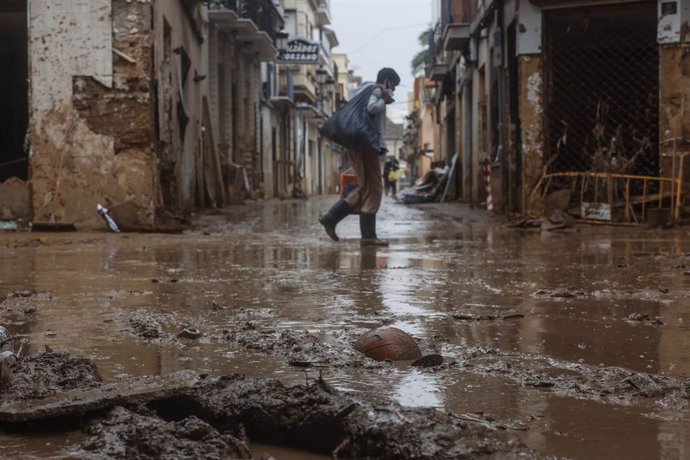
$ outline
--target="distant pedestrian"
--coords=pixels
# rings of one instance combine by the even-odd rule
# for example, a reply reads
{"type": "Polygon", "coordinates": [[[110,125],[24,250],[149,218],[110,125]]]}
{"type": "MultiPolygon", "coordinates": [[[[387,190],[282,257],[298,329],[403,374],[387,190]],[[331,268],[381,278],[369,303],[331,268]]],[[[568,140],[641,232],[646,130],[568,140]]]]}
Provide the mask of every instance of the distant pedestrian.
{"type": "Polygon", "coordinates": [[[386,160],[384,164],[383,173],[382,178],[383,176],[385,196],[389,195],[391,185],[389,177],[392,169],[393,165],[394,158],[389,156],[386,160]]]}
{"type": "Polygon", "coordinates": [[[388,177],[391,171],[391,167],[393,166],[393,162],[391,157],[386,157],[386,161],[383,165],[383,194],[387,196],[389,191],[391,187],[391,183],[388,177]]]}
{"type": "MultiPolygon", "coordinates": [[[[378,238],[376,231],[376,215],[379,209],[383,194],[383,188],[381,166],[379,157],[371,153],[348,150],[347,153],[350,164],[358,178],[357,188],[345,198],[337,202],[319,221],[324,227],[327,233],[334,241],[339,241],[335,230],[338,223],[348,215],[352,213],[359,212],[360,219],[361,245],[366,246],[388,246],[388,242],[378,238]]],[[[399,75],[392,68],[383,68],[378,73],[376,83],[366,83],[357,91],[362,91],[375,85],[367,105],[367,114],[363,115],[373,117],[379,132],[379,153],[384,156],[387,152],[385,140],[386,118],[386,105],[394,103],[393,94],[400,81],[399,75]]]]}
{"type": "MultiPolygon", "coordinates": [[[[393,158],[391,162],[391,166],[389,170],[387,179],[388,179],[389,186],[392,192],[392,197],[397,200],[397,186],[399,175],[399,164],[397,159],[393,158]]],[[[388,192],[385,193],[388,195],[388,192]]]]}

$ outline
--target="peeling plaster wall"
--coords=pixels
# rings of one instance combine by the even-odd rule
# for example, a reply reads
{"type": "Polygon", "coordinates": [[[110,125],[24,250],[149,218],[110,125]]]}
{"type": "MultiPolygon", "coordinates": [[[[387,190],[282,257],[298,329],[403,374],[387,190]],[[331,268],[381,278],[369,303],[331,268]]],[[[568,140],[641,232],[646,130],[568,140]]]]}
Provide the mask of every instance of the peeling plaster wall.
{"type": "Polygon", "coordinates": [[[152,109],[149,93],[150,3],[143,0],[132,3],[122,0],[106,1],[78,0],[32,0],[30,14],[29,37],[31,84],[30,97],[32,142],[31,163],[32,201],[34,221],[44,223],[72,223],[79,228],[101,228],[103,224],[95,210],[97,202],[109,205],[130,201],[139,206],[141,223],[152,224],[158,200],[158,188],[156,160],[152,142],[152,109]],[[137,62],[133,63],[113,55],[113,47],[131,56],[137,62]]]}
{"type": "MultiPolygon", "coordinates": [[[[152,39],[155,54],[154,71],[158,92],[157,96],[158,128],[160,135],[161,165],[161,177],[166,205],[174,208],[189,209],[196,205],[204,206],[205,192],[204,163],[203,100],[209,93],[208,30],[200,24],[206,20],[200,16],[187,16],[180,1],[161,0],[154,3],[153,14],[154,33],[152,39]],[[182,54],[177,52],[181,46],[191,62],[183,84],[182,54]],[[180,110],[184,111],[189,120],[182,134],[180,125],[180,110]],[[194,76],[203,78],[195,82],[194,76]],[[170,33],[166,38],[166,30],[170,33]],[[200,37],[197,32],[205,35],[200,37]]],[[[216,137],[215,125],[211,130],[216,137]]],[[[194,14],[199,13],[200,9],[195,9],[194,14]]]]}
{"type": "MultiPolygon", "coordinates": [[[[664,144],[664,138],[690,139],[690,44],[679,44],[674,46],[664,46],[659,49],[660,57],[660,100],[659,131],[661,142],[661,176],[672,177],[672,158],[663,156],[664,152],[671,153],[673,146],[671,142],[664,144]]],[[[684,168],[685,193],[686,197],[690,192],[690,160],[686,157],[684,168]]],[[[676,148],[678,152],[690,152],[690,145],[679,141],[676,148]]]]}
{"type": "Polygon", "coordinates": [[[519,98],[519,112],[521,123],[521,129],[523,168],[523,177],[522,206],[523,212],[530,210],[529,195],[541,176],[543,168],[543,112],[544,100],[543,59],[541,55],[532,55],[530,56],[520,56],[518,60],[519,98]]]}

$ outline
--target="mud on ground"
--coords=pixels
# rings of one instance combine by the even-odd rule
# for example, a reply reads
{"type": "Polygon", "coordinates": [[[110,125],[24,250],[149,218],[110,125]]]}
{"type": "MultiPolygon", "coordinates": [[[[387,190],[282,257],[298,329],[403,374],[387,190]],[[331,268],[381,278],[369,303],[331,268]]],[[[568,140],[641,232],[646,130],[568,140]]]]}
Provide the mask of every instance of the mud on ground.
{"type": "MultiPolygon", "coordinates": [[[[454,205],[412,208],[385,202],[380,215],[380,236],[391,239],[390,248],[363,250],[358,246],[358,221],[351,217],[339,224],[340,244],[327,240],[316,220],[331,201],[311,198],[307,201],[253,204],[199,216],[197,229],[180,235],[38,234],[0,235],[5,263],[0,265],[0,307],[3,324],[27,339],[27,356],[40,355],[46,347],[93,359],[106,385],[129,382],[146,375],[165,376],[187,369],[211,379],[238,372],[253,378],[279,379],[287,388],[322,379],[344,396],[375,407],[395,407],[403,411],[438,411],[517,439],[539,454],[576,458],[681,458],[689,448],[688,393],[690,362],[686,352],[690,338],[687,291],[690,286],[690,247],[683,229],[667,231],[576,227],[565,233],[508,229],[483,215],[454,205]],[[363,332],[382,326],[394,326],[413,334],[423,352],[443,354],[444,364],[431,368],[411,368],[408,363],[372,362],[350,348],[363,332]],[[200,333],[180,334],[189,328],[200,333]]],[[[55,438],[41,436],[39,444],[25,437],[0,432],[0,456],[23,452],[35,459],[56,454],[55,438]],[[53,446],[38,449],[44,440],[53,446]]],[[[179,422],[134,405],[126,409],[140,417],[161,417],[161,423],[179,422]]],[[[225,436],[227,429],[191,413],[225,436]]],[[[230,434],[242,441],[241,431],[230,434]]]]}
{"type": "Polygon", "coordinates": [[[535,456],[514,437],[474,420],[469,421],[431,409],[423,410],[404,409],[397,405],[377,406],[343,395],[322,380],[306,386],[285,387],[279,381],[238,376],[206,379],[201,376],[185,375],[188,384],[170,385],[157,391],[158,381],[151,379],[149,393],[141,390],[115,397],[113,388],[102,383],[93,363],[85,358],[72,358],[60,353],[45,353],[19,361],[11,387],[3,388],[0,415],[4,428],[30,432],[57,419],[96,420],[87,428],[88,438],[67,452],[69,456],[79,458],[147,459],[200,458],[252,458],[249,448],[251,442],[285,446],[342,458],[413,459],[450,459],[487,457],[522,458],[535,456]]]}
{"type": "Polygon", "coordinates": [[[84,357],[72,357],[66,353],[46,352],[40,354],[26,357],[20,357],[10,379],[0,385],[0,402],[10,401],[18,399],[25,400],[37,399],[54,395],[65,390],[96,388],[101,385],[102,380],[97,368],[93,361],[84,357]]]}

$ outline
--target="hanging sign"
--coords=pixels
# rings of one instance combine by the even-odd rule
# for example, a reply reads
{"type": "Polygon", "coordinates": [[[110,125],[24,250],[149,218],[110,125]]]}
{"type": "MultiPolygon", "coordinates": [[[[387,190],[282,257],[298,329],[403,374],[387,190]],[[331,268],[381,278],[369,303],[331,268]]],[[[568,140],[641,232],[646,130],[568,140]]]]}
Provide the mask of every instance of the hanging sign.
{"type": "Polygon", "coordinates": [[[303,39],[294,39],[287,42],[286,49],[279,50],[278,62],[288,64],[318,64],[320,61],[320,44],[303,39]]]}

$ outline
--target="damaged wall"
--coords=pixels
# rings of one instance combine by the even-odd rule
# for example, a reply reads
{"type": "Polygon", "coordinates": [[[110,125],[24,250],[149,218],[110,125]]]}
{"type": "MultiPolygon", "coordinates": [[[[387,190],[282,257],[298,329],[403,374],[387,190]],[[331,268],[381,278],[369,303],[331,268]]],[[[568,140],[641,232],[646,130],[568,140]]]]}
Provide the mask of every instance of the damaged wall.
{"type": "Polygon", "coordinates": [[[521,126],[522,156],[523,165],[522,190],[522,206],[523,212],[530,210],[533,204],[529,202],[530,194],[543,173],[543,104],[544,104],[543,59],[541,55],[519,56],[518,63],[519,93],[519,113],[521,126]]]}
{"type": "MultiPolygon", "coordinates": [[[[679,139],[676,146],[677,152],[690,152],[690,141],[684,141],[690,138],[690,86],[690,44],[679,44],[674,46],[664,46],[659,49],[660,57],[660,100],[659,131],[661,142],[661,175],[670,177],[672,173],[671,158],[663,155],[672,153],[673,146],[672,141],[673,137],[679,139]]],[[[685,170],[686,194],[687,192],[687,183],[690,179],[690,161],[685,160],[685,170]]]]}
{"type": "Polygon", "coordinates": [[[33,0],[30,13],[31,117],[32,144],[31,163],[33,222],[73,224],[79,228],[101,228],[102,223],[95,209],[97,203],[113,205],[129,201],[138,205],[141,223],[152,224],[158,201],[157,161],[153,145],[152,105],[150,90],[151,39],[150,34],[151,6],[148,0],[100,2],[85,0],[33,0]],[[113,48],[127,56],[112,54],[113,48]]]}
{"type": "Polygon", "coordinates": [[[183,1],[157,1],[154,10],[155,76],[158,90],[157,97],[158,128],[160,141],[161,163],[161,179],[164,199],[168,207],[189,209],[197,205],[203,207],[206,203],[207,194],[216,195],[214,184],[206,179],[205,160],[208,165],[212,144],[218,135],[210,123],[208,132],[209,136],[205,138],[205,119],[211,118],[208,113],[204,116],[204,101],[209,99],[209,64],[207,30],[202,24],[206,21],[198,1],[185,2],[188,8],[183,8],[183,1]]]}

